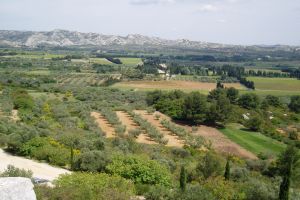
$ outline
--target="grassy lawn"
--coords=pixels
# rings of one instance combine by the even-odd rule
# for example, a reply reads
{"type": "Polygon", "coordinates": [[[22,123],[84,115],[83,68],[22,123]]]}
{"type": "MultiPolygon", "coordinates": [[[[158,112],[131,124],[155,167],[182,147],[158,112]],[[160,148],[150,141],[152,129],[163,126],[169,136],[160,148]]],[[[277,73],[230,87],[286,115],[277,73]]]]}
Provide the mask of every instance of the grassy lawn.
{"type": "Polygon", "coordinates": [[[262,134],[257,132],[253,132],[244,130],[242,126],[237,124],[230,124],[224,129],[220,129],[220,131],[230,139],[241,146],[250,151],[256,154],[263,153],[269,153],[277,155],[282,151],[285,149],[285,144],[279,142],[262,134]]]}
{"type": "Polygon", "coordinates": [[[258,90],[269,91],[295,91],[300,92],[300,80],[295,79],[291,78],[271,78],[253,77],[249,77],[248,79],[252,81],[254,81],[256,89],[258,90]]]}

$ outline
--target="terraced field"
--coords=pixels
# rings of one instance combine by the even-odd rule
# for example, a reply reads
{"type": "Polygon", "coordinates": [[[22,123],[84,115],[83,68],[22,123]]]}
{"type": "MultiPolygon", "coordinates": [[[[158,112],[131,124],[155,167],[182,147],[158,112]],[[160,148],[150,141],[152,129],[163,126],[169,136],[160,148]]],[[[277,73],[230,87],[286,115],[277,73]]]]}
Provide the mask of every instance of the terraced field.
{"type": "Polygon", "coordinates": [[[108,120],[104,118],[100,113],[96,112],[91,112],[91,116],[94,117],[96,122],[100,128],[106,135],[107,138],[112,138],[116,136],[115,130],[111,124],[107,121],[108,120]]]}
{"type": "Polygon", "coordinates": [[[145,119],[158,129],[164,136],[164,138],[168,140],[168,142],[166,145],[166,146],[183,147],[184,143],[184,141],[180,140],[180,138],[170,131],[163,126],[161,125],[160,120],[164,119],[163,118],[162,116],[160,119],[156,119],[155,116],[155,115],[159,113],[156,112],[152,114],[147,113],[147,111],[140,110],[136,110],[135,113],[139,114],[145,119]]]}
{"type": "MultiPolygon", "coordinates": [[[[191,133],[195,135],[202,136],[207,140],[211,142],[213,148],[217,151],[226,154],[230,154],[245,158],[252,159],[257,159],[255,154],[259,154],[241,143],[233,138],[229,135],[224,133],[224,131],[221,132],[215,128],[210,127],[206,126],[201,126],[197,127],[197,131],[192,133],[192,127],[190,126],[179,124],[177,122],[177,126],[183,127],[191,133]]],[[[164,139],[166,139],[169,141],[164,145],[171,147],[184,147],[185,142],[172,132],[161,124],[161,120],[171,120],[169,117],[159,112],[155,112],[150,114],[144,110],[135,110],[134,113],[139,115],[145,120],[155,127],[163,135],[164,139]],[[159,115],[159,118],[155,117],[159,115]]],[[[97,112],[92,112],[91,116],[95,118],[96,122],[101,129],[106,133],[106,138],[111,138],[116,137],[116,133],[114,127],[107,120],[104,116],[97,112]]],[[[141,128],[126,111],[116,111],[116,114],[121,123],[126,126],[125,136],[126,134],[127,136],[129,131],[134,129],[141,128]]],[[[149,144],[158,144],[153,139],[149,137],[148,133],[144,131],[136,138],[136,142],[140,143],[149,144]]]]}
{"type": "MultiPolygon", "coordinates": [[[[139,128],[140,128],[139,125],[134,122],[131,116],[127,113],[123,111],[116,111],[116,113],[118,117],[122,123],[122,124],[126,126],[126,130],[125,135],[128,135],[128,131],[133,130],[139,128]]],[[[151,139],[145,132],[143,132],[136,138],[136,142],[140,143],[151,144],[158,144],[152,140],[151,139]]]]}

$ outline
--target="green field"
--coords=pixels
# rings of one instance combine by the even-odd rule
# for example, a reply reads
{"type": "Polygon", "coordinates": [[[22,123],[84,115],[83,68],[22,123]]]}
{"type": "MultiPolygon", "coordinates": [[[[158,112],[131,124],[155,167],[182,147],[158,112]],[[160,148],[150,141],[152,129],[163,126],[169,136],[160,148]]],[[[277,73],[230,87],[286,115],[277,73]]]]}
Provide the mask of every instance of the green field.
{"type": "Polygon", "coordinates": [[[90,62],[104,65],[113,65],[115,64],[109,61],[105,58],[90,58],[90,60],[89,58],[90,62]]]}
{"type": "Polygon", "coordinates": [[[260,153],[274,154],[277,155],[284,150],[285,146],[285,144],[279,142],[262,134],[261,133],[248,131],[243,129],[243,126],[236,124],[230,124],[224,129],[220,129],[220,131],[230,139],[244,148],[258,155],[260,153]]]}
{"type": "Polygon", "coordinates": [[[135,66],[141,62],[142,62],[141,58],[119,58],[124,65],[133,66],[135,66]]]}
{"type": "MultiPolygon", "coordinates": [[[[135,66],[142,61],[140,58],[129,58],[122,57],[118,58],[120,59],[123,65],[130,66],[135,66]]],[[[101,64],[106,65],[118,65],[111,62],[105,58],[90,58],[89,60],[93,63],[101,64]]]]}
{"type": "Polygon", "coordinates": [[[271,91],[295,91],[300,92],[300,80],[295,79],[291,78],[271,78],[253,77],[249,77],[248,80],[254,81],[256,89],[258,90],[271,91]]]}

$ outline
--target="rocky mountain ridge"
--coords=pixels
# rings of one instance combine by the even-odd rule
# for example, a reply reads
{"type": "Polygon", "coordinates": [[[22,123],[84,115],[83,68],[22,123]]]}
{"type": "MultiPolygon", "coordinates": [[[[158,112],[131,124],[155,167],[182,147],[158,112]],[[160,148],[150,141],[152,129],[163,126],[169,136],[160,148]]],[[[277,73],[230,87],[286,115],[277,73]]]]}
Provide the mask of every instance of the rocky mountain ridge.
{"type": "Polygon", "coordinates": [[[28,47],[49,46],[58,46],[62,47],[79,46],[99,46],[97,47],[106,46],[104,47],[113,46],[128,46],[153,47],[166,48],[170,47],[174,48],[193,49],[222,49],[231,48],[235,49],[258,48],[273,50],[296,51],[300,49],[299,47],[295,47],[286,45],[275,45],[271,46],[259,45],[250,46],[234,45],[229,45],[196,41],[192,41],[185,39],[174,40],[162,39],[157,37],[153,37],[145,36],[137,34],[132,34],[125,36],[107,35],[95,33],[85,33],[74,31],[56,29],[52,31],[24,31],[4,30],[0,30],[0,45],[4,46],[2,45],[17,47],[24,46],[28,47]]]}

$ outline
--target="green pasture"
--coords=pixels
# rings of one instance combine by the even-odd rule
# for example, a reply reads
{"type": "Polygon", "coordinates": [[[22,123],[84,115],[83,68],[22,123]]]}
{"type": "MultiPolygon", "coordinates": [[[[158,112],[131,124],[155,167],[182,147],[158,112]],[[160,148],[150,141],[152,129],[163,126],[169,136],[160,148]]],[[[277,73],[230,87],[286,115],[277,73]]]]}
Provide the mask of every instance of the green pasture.
{"type": "Polygon", "coordinates": [[[245,129],[241,125],[237,124],[230,124],[225,128],[220,130],[223,134],[227,136],[229,139],[238,144],[244,148],[257,155],[261,153],[271,154],[273,155],[277,155],[285,149],[285,144],[279,142],[258,132],[252,132],[245,129]]]}
{"type": "Polygon", "coordinates": [[[115,64],[109,61],[105,58],[90,58],[90,60],[89,58],[90,62],[104,65],[113,65],[115,64]]]}
{"type": "Polygon", "coordinates": [[[122,58],[119,58],[124,65],[131,66],[135,66],[141,62],[142,62],[141,58],[126,58],[120,57],[122,58]]]}
{"type": "Polygon", "coordinates": [[[296,91],[300,92],[300,80],[295,79],[291,78],[273,78],[255,77],[249,77],[248,80],[250,80],[254,82],[256,89],[257,90],[272,91],[296,91]]]}

